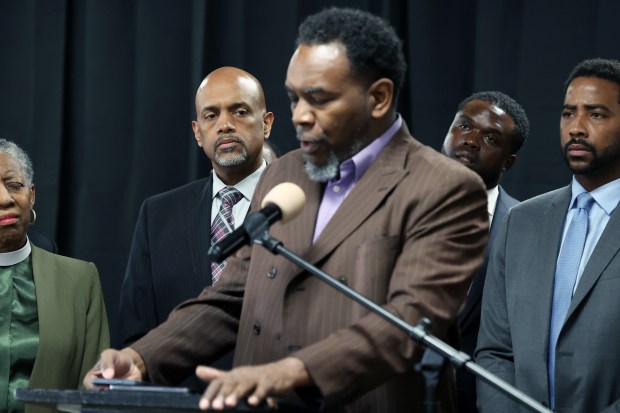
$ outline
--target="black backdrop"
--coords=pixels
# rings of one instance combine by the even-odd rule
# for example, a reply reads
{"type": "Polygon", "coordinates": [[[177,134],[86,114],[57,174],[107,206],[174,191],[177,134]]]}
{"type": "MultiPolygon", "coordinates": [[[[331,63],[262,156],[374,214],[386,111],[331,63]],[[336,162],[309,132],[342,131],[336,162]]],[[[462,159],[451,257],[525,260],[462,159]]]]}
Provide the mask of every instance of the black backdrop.
{"type": "Polygon", "coordinates": [[[558,125],[564,79],[575,64],[586,57],[620,57],[620,3],[616,0],[565,0],[561,2],[541,0],[376,0],[360,1],[274,0],[0,0],[0,136],[16,141],[31,154],[35,167],[37,230],[57,240],[62,254],[96,262],[100,272],[114,338],[120,288],[138,209],[144,198],[206,175],[211,166],[196,145],[189,125],[194,116],[193,94],[204,75],[222,65],[239,66],[251,72],[263,83],[269,107],[277,117],[271,140],[281,153],[296,147],[283,81],[298,25],[304,17],[329,5],[350,6],[366,9],[391,21],[404,41],[409,70],[399,109],[416,137],[438,150],[460,100],[476,90],[501,89],[516,98],[528,112],[533,129],[514,169],[504,177],[503,185],[516,197],[524,199],[568,183],[570,177],[560,156],[558,125]]]}

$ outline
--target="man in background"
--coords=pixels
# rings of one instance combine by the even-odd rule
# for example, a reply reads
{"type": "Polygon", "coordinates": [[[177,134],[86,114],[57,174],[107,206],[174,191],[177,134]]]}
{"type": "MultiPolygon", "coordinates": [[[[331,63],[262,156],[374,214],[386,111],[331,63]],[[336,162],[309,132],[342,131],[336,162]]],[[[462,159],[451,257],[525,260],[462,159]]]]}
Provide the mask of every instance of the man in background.
{"type": "MultiPolygon", "coordinates": [[[[620,408],[620,353],[617,348],[620,337],[620,315],[617,304],[620,288],[620,213],[617,207],[620,197],[620,61],[595,59],[580,62],[568,77],[560,121],[560,141],[565,161],[573,175],[572,182],[567,186],[523,202],[510,210],[496,237],[489,264],[482,305],[481,325],[475,359],[480,365],[557,412],[617,412],[620,408]]],[[[478,407],[482,413],[527,411],[488,385],[478,381],[478,407]]]]}
{"type": "Polygon", "coordinates": [[[213,170],[210,176],[147,199],[142,204],[137,222],[124,281],[121,289],[119,326],[122,346],[129,345],[166,320],[172,309],[181,302],[197,296],[205,287],[215,284],[224,266],[211,262],[206,252],[215,240],[214,224],[221,224],[228,232],[242,224],[249,209],[256,185],[266,165],[263,155],[263,145],[269,136],[275,116],[267,111],[262,87],[254,76],[238,68],[222,67],[210,73],[201,83],[195,96],[196,120],[191,123],[196,141],[211,162],[213,170]],[[226,206],[225,214],[231,221],[219,220],[226,206]],[[234,201],[232,207],[226,204],[234,201]]]}
{"type": "MultiPolygon", "coordinates": [[[[473,94],[460,103],[443,145],[442,152],[476,172],[483,180],[487,189],[488,211],[490,225],[489,240],[484,253],[484,262],[474,279],[468,292],[465,306],[458,318],[460,335],[460,350],[472,356],[475,350],[480,322],[481,301],[490,250],[501,223],[510,208],[519,203],[499,185],[503,173],[511,169],[517,158],[516,154],[527,139],[529,132],[529,122],[525,112],[519,104],[510,97],[500,91],[487,91],[473,94]]],[[[475,377],[469,372],[462,369],[457,372],[457,389],[459,413],[477,413],[475,377]]]]}

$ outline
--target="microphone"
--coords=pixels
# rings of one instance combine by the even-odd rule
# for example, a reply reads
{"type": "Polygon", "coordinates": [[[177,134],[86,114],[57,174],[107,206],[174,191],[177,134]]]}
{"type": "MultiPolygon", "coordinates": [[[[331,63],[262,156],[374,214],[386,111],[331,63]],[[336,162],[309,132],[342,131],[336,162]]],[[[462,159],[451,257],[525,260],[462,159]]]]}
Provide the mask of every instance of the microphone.
{"type": "Polygon", "coordinates": [[[302,189],[295,184],[289,182],[285,182],[277,185],[270,190],[264,198],[261,204],[262,209],[249,215],[241,226],[219,242],[209,248],[208,253],[209,257],[215,262],[221,262],[231,255],[243,246],[249,244],[276,222],[281,221],[284,223],[288,222],[297,216],[303,208],[305,203],[305,195],[302,189]]]}

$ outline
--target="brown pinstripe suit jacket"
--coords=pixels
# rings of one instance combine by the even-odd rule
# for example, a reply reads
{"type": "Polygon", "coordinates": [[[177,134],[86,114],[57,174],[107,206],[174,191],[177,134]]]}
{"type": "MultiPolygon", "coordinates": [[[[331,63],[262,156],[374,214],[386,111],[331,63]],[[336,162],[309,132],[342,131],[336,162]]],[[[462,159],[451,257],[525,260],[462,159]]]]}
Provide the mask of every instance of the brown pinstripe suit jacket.
{"type": "MultiPolygon", "coordinates": [[[[432,332],[444,339],[464,301],[472,276],[480,265],[487,234],[486,192],[479,177],[464,167],[415,141],[404,126],[381,153],[339,208],[314,245],[311,241],[323,186],[307,179],[300,151],[295,151],[279,159],[267,169],[256,191],[254,210],[272,186],[284,181],[295,182],[306,192],[307,202],[301,215],[289,223],[274,225],[269,232],[288,248],[413,325],[424,315],[433,321],[432,332]]],[[[424,388],[420,376],[412,370],[413,363],[420,358],[423,350],[398,330],[284,259],[257,246],[243,248],[229,263],[218,285],[204,290],[200,296],[179,306],[166,323],[132,346],[145,360],[150,379],[157,382],[173,383],[236,343],[235,365],[267,363],[293,354],[303,361],[324,397],[325,406],[342,407],[348,411],[381,412],[410,412],[422,407],[424,388]]],[[[444,398],[442,411],[451,411],[451,400],[444,398]]],[[[452,384],[446,381],[442,393],[452,384]]]]}

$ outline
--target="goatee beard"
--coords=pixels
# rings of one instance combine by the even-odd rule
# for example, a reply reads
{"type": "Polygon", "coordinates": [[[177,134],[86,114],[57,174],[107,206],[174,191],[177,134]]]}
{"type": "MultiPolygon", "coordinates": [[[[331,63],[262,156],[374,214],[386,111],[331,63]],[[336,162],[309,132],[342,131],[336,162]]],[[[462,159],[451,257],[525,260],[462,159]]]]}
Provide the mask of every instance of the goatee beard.
{"type": "Polygon", "coordinates": [[[330,151],[328,160],[326,164],[322,166],[318,166],[312,163],[304,153],[303,156],[306,161],[304,167],[307,174],[312,181],[319,182],[326,182],[338,176],[340,163],[337,157],[333,151],[330,151]]]}

